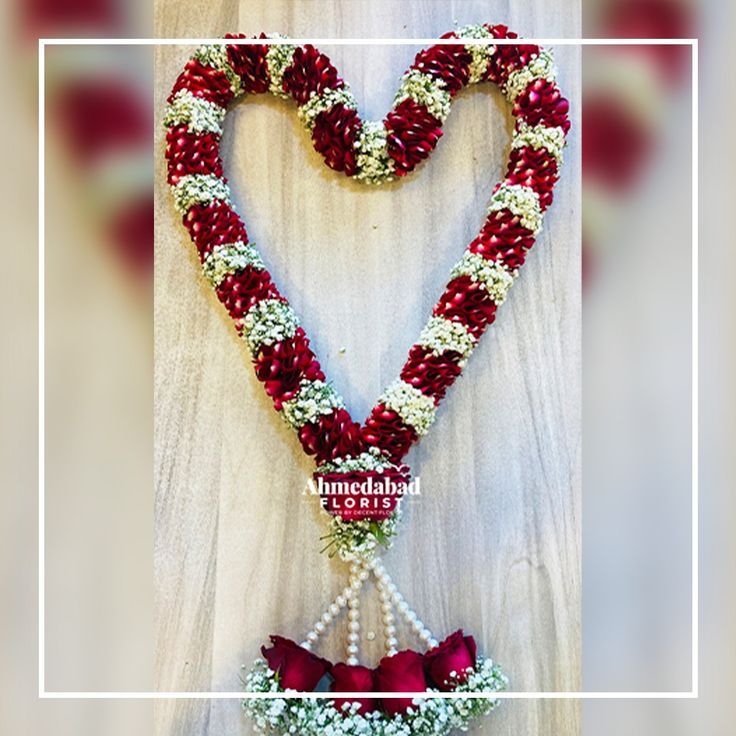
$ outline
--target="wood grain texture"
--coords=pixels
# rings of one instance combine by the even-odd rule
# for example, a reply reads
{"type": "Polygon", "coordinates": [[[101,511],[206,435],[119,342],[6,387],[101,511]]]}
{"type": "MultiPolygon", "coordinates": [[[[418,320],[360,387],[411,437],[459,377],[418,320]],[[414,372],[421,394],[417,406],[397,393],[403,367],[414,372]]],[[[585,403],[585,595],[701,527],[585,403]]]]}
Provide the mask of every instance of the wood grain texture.
{"type": "MultiPolygon", "coordinates": [[[[476,635],[482,649],[505,666],[515,690],[576,690],[580,684],[580,408],[579,135],[573,131],[562,176],[542,234],[506,304],[442,406],[435,425],[408,461],[421,480],[423,496],[408,508],[400,537],[385,559],[400,589],[439,637],[461,626],[476,635]]],[[[161,130],[157,128],[155,352],[157,688],[164,690],[237,690],[240,663],[250,663],[270,632],[300,638],[345,579],[344,566],[319,554],[318,538],[324,528],[316,508],[300,495],[313,465],[271,407],[249,366],[247,352],[199,271],[194,250],[173,209],[165,181],[161,130]]],[[[357,420],[365,417],[382,389],[394,379],[444,285],[450,269],[479,228],[488,197],[507,156],[512,120],[498,92],[484,86],[460,94],[433,158],[402,183],[368,190],[325,168],[288,102],[261,98],[241,104],[228,116],[223,152],[236,203],[273,274],[302,319],[324,367],[357,420]]],[[[525,36],[577,36],[580,16],[579,2],[300,2],[196,3],[191,0],[158,0],[156,34],[169,37],[215,36],[230,31],[277,31],[300,37],[437,36],[459,23],[504,22],[525,36]]],[[[390,105],[399,79],[418,49],[411,46],[323,47],[354,90],[365,118],[381,119],[390,105]]],[[[171,701],[156,707],[156,733],[162,736],[235,736],[249,731],[236,701],[171,701]]],[[[479,727],[501,734],[575,735],[580,729],[576,702],[511,701],[479,727]]],[[[157,114],[159,119],[170,87],[192,49],[162,46],[157,52],[157,114]]],[[[561,84],[572,103],[574,131],[579,131],[579,50],[561,47],[556,50],[561,84]]],[[[339,638],[328,638],[325,656],[340,655],[339,638]]],[[[369,660],[378,657],[378,641],[364,650],[369,660]]]]}

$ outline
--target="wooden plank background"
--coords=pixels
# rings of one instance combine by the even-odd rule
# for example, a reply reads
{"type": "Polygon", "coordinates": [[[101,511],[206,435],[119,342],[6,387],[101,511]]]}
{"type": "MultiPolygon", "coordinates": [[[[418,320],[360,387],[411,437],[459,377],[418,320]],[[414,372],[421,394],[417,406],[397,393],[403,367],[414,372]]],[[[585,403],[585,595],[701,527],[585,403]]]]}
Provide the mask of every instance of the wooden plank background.
{"type": "MultiPolygon", "coordinates": [[[[384,559],[402,591],[439,638],[461,626],[476,635],[481,649],[505,666],[514,690],[576,690],[580,684],[580,292],[579,51],[568,47],[556,49],[561,83],[572,103],[574,128],[561,181],[539,241],[510,297],[442,407],[430,433],[408,459],[422,481],[423,496],[408,508],[400,538],[384,559]]],[[[312,467],[295,438],[276,415],[251,371],[246,351],[198,270],[195,252],[173,208],[165,182],[161,128],[157,127],[155,322],[156,624],[156,688],[163,690],[238,690],[240,663],[249,663],[272,631],[299,639],[345,581],[345,566],[318,553],[322,522],[313,504],[300,495],[312,467]]],[[[262,97],[240,105],[229,115],[223,149],[236,203],[271,271],[301,317],[323,365],[357,420],[365,417],[382,389],[394,379],[447,279],[449,270],[479,229],[491,188],[500,176],[512,128],[508,108],[498,92],[486,86],[461,93],[445,126],[445,136],[430,161],[401,183],[369,190],[329,171],[311,147],[290,103],[262,97]]],[[[277,31],[300,37],[387,37],[437,36],[459,23],[504,22],[524,36],[577,36],[580,14],[579,1],[451,2],[207,2],[158,0],[155,32],[166,37],[218,36],[230,31],[277,31]]],[[[323,47],[356,93],[364,118],[382,119],[416,47],[323,47]]],[[[236,701],[163,701],[154,711],[158,736],[234,736],[250,731],[236,701]]],[[[484,723],[497,734],[573,735],[579,732],[578,705],[568,701],[510,701],[484,723]]],[[[191,48],[159,47],[156,58],[157,119],[191,48]]],[[[340,637],[327,639],[326,656],[341,655],[340,637]]],[[[379,637],[364,653],[377,658],[379,637]]]]}

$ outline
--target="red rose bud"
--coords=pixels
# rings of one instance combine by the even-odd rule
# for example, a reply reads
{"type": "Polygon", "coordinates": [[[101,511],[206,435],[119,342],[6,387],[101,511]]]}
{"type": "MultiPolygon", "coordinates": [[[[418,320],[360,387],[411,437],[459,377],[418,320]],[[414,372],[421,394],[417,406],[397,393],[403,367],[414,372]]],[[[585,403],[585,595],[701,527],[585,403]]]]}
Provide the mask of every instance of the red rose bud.
{"type": "MultiPolygon", "coordinates": [[[[241,45],[229,44],[226,48],[231,67],[240,78],[245,92],[256,93],[264,93],[268,91],[270,78],[266,59],[269,45],[241,45]]],[[[226,37],[235,39],[246,38],[245,34],[227,34],[226,37]]],[[[266,34],[261,34],[262,39],[266,34]]]]}
{"type": "Polygon", "coordinates": [[[204,65],[196,59],[191,59],[186,65],[184,70],[179,76],[167,101],[171,103],[179,90],[188,90],[194,95],[219,105],[224,108],[231,102],[234,96],[230,86],[230,82],[224,72],[204,65]]]}
{"type": "MultiPolygon", "coordinates": [[[[444,46],[439,44],[418,52],[412,67],[437,79],[444,80],[445,88],[453,96],[468,83],[472,56],[465,46],[456,45],[444,46]]],[[[457,38],[456,32],[445,33],[441,38],[457,38]]]]}
{"type": "MultiPolygon", "coordinates": [[[[539,47],[535,45],[520,43],[516,45],[498,45],[489,60],[488,70],[486,74],[487,79],[501,85],[505,83],[510,72],[526,65],[535,56],[539,53],[539,47]]],[[[512,39],[519,38],[517,34],[508,30],[507,26],[499,24],[494,26],[485,26],[494,38],[507,38],[512,39]]]]}
{"type": "Polygon", "coordinates": [[[566,134],[571,124],[568,118],[569,103],[562,95],[556,83],[543,79],[534,79],[518,97],[513,108],[513,114],[515,118],[520,119],[532,126],[541,124],[550,127],[561,127],[566,134]]]}
{"type": "Polygon", "coordinates": [[[356,111],[340,103],[317,115],[312,133],[312,139],[315,150],[323,156],[327,165],[334,170],[343,171],[348,176],[354,176],[357,166],[357,160],[355,145],[361,124],[360,120],[356,111]]]}
{"type": "Polygon", "coordinates": [[[377,447],[386,453],[393,462],[398,462],[405,456],[413,443],[417,441],[418,437],[415,430],[411,427],[405,424],[396,412],[386,407],[382,404],[378,404],[372,411],[365,423],[362,434],[366,444],[377,447]]]}
{"type": "Polygon", "coordinates": [[[545,148],[535,149],[529,146],[513,149],[510,154],[505,180],[508,184],[528,186],[539,195],[540,206],[543,211],[552,203],[553,197],[552,190],[558,179],[558,166],[557,161],[545,148]]]}
{"type": "MultiPolygon", "coordinates": [[[[434,316],[440,316],[460,322],[465,325],[474,337],[479,338],[487,326],[494,321],[497,306],[488,293],[477,281],[473,281],[470,276],[464,275],[454,279],[448,284],[433,311],[434,316]]],[[[454,380],[455,376],[445,376],[445,381],[449,380],[445,388],[454,380]]]]}
{"type": "Polygon", "coordinates": [[[314,478],[316,488],[323,500],[324,507],[331,513],[347,521],[353,521],[366,519],[381,520],[388,518],[396,507],[400,499],[407,491],[410,481],[410,477],[406,466],[395,466],[380,473],[376,471],[358,471],[346,473],[315,473],[314,478]]]}
{"type": "Polygon", "coordinates": [[[257,302],[267,299],[275,299],[281,296],[267,271],[257,269],[248,266],[237,273],[227,275],[216,289],[218,297],[227,310],[233,320],[240,320],[257,302]]]}
{"type": "Polygon", "coordinates": [[[344,83],[338,76],[337,71],[327,56],[321,53],[311,45],[297,48],[294,52],[292,63],[284,72],[282,87],[299,105],[305,104],[311,97],[313,93],[319,95],[326,89],[336,89],[344,87],[344,83]]]}
{"type": "Polygon", "coordinates": [[[449,636],[436,647],[425,654],[424,658],[427,674],[433,685],[442,690],[452,690],[455,684],[464,682],[468,676],[467,670],[476,666],[476,645],[473,636],[464,636],[462,630],[458,630],[449,636]]]}
{"type": "Polygon", "coordinates": [[[207,204],[197,204],[191,207],[183,218],[183,222],[196,246],[203,262],[215,245],[233,243],[237,241],[248,242],[247,232],[241,219],[230,207],[227,203],[216,200],[207,204]]]}
{"type": "MultiPolygon", "coordinates": [[[[425,691],[427,687],[424,672],[424,659],[422,655],[412,650],[405,650],[394,655],[385,657],[380,661],[375,673],[376,687],[378,691],[387,692],[416,692],[425,691]]],[[[382,700],[383,709],[389,716],[405,713],[409,707],[415,707],[411,698],[386,698],[382,700]]]]}
{"type": "MultiPolygon", "coordinates": [[[[331,687],[331,692],[370,692],[375,690],[374,681],[374,674],[372,670],[364,666],[339,663],[333,666],[331,672],[333,679],[331,687]]],[[[343,713],[343,704],[358,702],[360,706],[357,712],[361,714],[365,714],[378,709],[378,701],[374,698],[353,699],[335,698],[334,707],[343,713]]]]}
{"type": "Polygon", "coordinates": [[[407,98],[386,116],[387,142],[388,154],[395,162],[395,171],[398,176],[405,175],[414,169],[416,165],[429,156],[442,135],[441,125],[439,120],[429,113],[425,106],[417,104],[414,100],[407,98]]]}
{"type": "Polygon", "coordinates": [[[306,424],[299,430],[299,438],[303,448],[307,454],[314,455],[318,463],[323,462],[347,455],[358,456],[365,448],[365,444],[361,435],[361,426],[352,420],[348,412],[344,409],[337,409],[328,415],[321,415],[317,421],[306,424]]]}
{"type": "Polygon", "coordinates": [[[461,368],[458,364],[462,357],[458,352],[448,351],[435,356],[430,349],[419,345],[414,345],[411,349],[408,359],[400,375],[401,379],[434,399],[437,404],[444,396],[447,389],[461,372],[461,368]]]}
{"type": "Polygon", "coordinates": [[[213,175],[219,177],[223,176],[222,163],[219,154],[219,136],[212,133],[200,134],[189,133],[187,126],[182,125],[171,128],[167,131],[166,139],[167,143],[165,155],[168,162],[168,183],[175,186],[181,177],[189,175],[213,175]]]}
{"type": "Polygon", "coordinates": [[[280,686],[285,689],[309,692],[314,690],[322,678],[329,670],[331,666],[330,662],[318,657],[289,639],[275,635],[270,637],[273,646],[269,648],[263,646],[261,651],[268,664],[269,668],[278,675],[280,686]]]}
{"type": "Polygon", "coordinates": [[[302,328],[298,328],[293,337],[273,344],[262,345],[254,362],[258,379],[263,382],[267,394],[273,398],[276,409],[280,410],[284,401],[291,399],[299,389],[301,380],[313,381],[318,380],[324,381],[325,377],[315,356],[310,347],[309,342],[302,328]]]}
{"type": "Polygon", "coordinates": [[[469,246],[469,250],[474,253],[479,253],[489,260],[501,260],[512,270],[520,267],[524,263],[526,252],[534,245],[534,234],[520,223],[518,216],[513,215],[509,210],[499,210],[490,213],[479,235],[469,246]]]}

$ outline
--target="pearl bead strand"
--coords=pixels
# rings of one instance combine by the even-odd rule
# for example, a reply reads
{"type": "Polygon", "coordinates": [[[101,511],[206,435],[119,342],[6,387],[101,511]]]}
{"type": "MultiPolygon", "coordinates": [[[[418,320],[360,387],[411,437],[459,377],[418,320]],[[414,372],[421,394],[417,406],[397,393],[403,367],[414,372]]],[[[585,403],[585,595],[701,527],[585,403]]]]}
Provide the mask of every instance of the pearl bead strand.
{"type": "Polygon", "coordinates": [[[354,591],[350,584],[343,589],[343,590],[333,601],[312,628],[306,635],[305,639],[300,645],[309,651],[326,630],[327,626],[340,614],[341,610],[345,608],[354,595],[354,591]]]}
{"type": "Polygon", "coordinates": [[[396,587],[380,561],[375,558],[373,567],[379,587],[385,591],[404,619],[423,644],[429,649],[436,647],[438,643],[429,630],[414,611],[410,607],[396,587]]]}
{"type": "Polygon", "coordinates": [[[347,653],[346,664],[351,665],[359,665],[358,659],[360,635],[360,591],[364,583],[370,575],[369,570],[355,562],[350,565],[350,579],[349,586],[352,592],[351,596],[348,600],[348,628],[346,652],[347,653]]]}

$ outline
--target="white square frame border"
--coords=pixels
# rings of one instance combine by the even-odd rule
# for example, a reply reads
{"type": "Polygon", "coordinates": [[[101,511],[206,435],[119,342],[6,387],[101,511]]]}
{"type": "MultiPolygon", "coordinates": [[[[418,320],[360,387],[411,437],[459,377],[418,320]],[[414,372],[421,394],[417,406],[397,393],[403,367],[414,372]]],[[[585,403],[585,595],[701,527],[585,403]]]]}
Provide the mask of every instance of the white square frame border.
{"type": "MultiPolygon", "coordinates": [[[[401,693],[401,697],[450,699],[467,698],[525,700],[698,699],[699,692],[699,387],[698,335],[699,331],[698,285],[699,263],[698,219],[699,214],[698,143],[698,38],[666,39],[648,38],[626,39],[594,38],[525,38],[521,39],[471,39],[471,43],[482,45],[511,45],[523,43],[545,46],[615,46],[668,45],[689,46],[691,50],[692,120],[692,189],[691,372],[692,389],[691,404],[691,519],[692,523],[691,578],[692,629],[691,636],[691,687],[690,691],[612,692],[607,691],[456,693],[401,693]]],[[[222,38],[89,38],[67,39],[39,38],[38,44],[38,405],[38,695],[40,699],[75,700],[235,700],[284,698],[283,693],[133,691],[129,692],[97,691],[66,692],[46,690],[45,681],[45,296],[45,50],[47,46],[100,46],[221,45],[222,38]]],[[[398,45],[467,44],[469,39],[407,38],[366,39],[291,38],[287,39],[229,39],[228,43],[243,45],[258,43],[280,45],[285,43],[324,45],[398,45]]],[[[329,693],[289,693],[288,698],[333,699],[335,694],[329,693]]],[[[345,698],[359,698],[365,693],[342,693],[345,698]]],[[[396,693],[379,693],[375,697],[395,697],[396,693]]]]}

